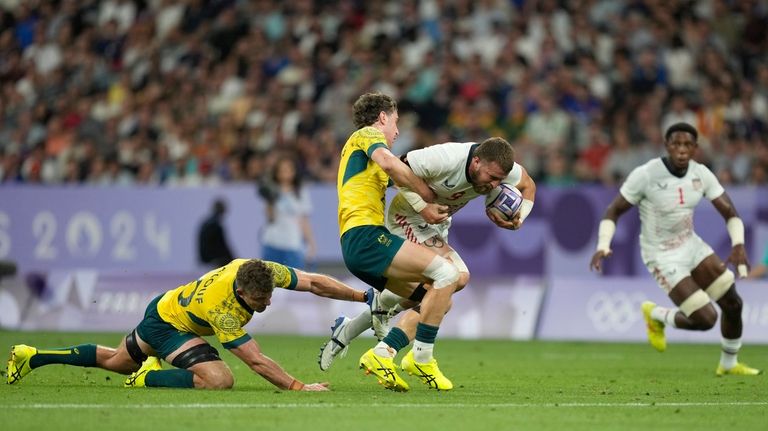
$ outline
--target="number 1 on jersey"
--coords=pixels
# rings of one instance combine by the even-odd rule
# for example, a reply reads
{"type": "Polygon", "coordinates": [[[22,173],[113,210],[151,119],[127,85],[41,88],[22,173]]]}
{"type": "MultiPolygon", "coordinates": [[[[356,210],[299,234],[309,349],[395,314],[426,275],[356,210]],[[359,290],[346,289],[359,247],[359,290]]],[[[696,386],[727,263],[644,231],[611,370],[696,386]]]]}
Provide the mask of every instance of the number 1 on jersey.
{"type": "Polygon", "coordinates": [[[679,203],[680,205],[684,204],[683,190],[682,187],[678,187],[679,203]]]}

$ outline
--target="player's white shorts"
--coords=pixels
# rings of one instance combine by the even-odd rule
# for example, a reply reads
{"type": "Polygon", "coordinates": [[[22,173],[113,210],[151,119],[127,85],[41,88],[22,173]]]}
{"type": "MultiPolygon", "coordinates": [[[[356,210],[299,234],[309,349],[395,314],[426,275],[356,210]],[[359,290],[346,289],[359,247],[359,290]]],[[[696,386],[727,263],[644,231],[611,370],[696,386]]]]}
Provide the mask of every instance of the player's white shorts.
{"type": "Polygon", "coordinates": [[[686,277],[691,276],[691,271],[695,268],[706,258],[714,253],[713,249],[697,235],[694,234],[684,242],[680,246],[670,250],[662,251],[655,250],[653,251],[641,250],[641,256],[648,270],[657,282],[660,287],[668,294],[676,285],[686,277]]]}
{"type": "MultiPolygon", "coordinates": [[[[387,219],[387,229],[392,233],[414,243],[424,244],[434,240],[448,242],[448,235],[451,222],[450,216],[446,221],[439,224],[431,224],[427,223],[418,215],[407,215],[396,212],[389,212],[387,219]]],[[[451,252],[444,256],[450,259],[459,270],[461,272],[470,272],[460,255],[451,248],[451,252]]]]}
{"type": "Polygon", "coordinates": [[[439,224],[430,224],[425,222],[419,215],[405,214],[395,212],[388,214],[387,221],[387,229],[392,233],[409,241],[420,244],[431,238],[438,236],[447,242],[449,229],[451,224],[451,217],[439,224]]]}

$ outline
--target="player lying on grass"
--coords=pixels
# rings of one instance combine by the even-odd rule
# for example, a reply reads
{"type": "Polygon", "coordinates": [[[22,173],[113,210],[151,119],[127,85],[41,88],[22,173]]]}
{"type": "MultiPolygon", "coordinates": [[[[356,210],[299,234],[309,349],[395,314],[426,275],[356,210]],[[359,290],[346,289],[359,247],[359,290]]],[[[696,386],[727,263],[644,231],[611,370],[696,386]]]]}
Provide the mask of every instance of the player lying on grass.
{"type": "Polygon", "coordinates": [[[748,263],[744,243],[744,226],[730,198],[715,176],[707,167],[692,160],[698,145],[696,128],[686,123],[676,123],[665,132],[666,157],[654,159],[634,169],[623,184],[618,195],[609,206],[599,226],[597,248],[590,262],[591,269],[602,270],[602,260],[611,254],[610,245],[618,218],[634,205],[639,207],[641,226],[640,242],[643,261],[658,284],[675,304],[676,308],[666,308],[647,301],[642,304],[642,311],[646,324],[650,343],[658,351],[666,350],[665,326],[687,330],[709,330],[717,323],[717,312],[711,301],[715,301],[722,311],[721,326],[721,358],[715,374],[757,375],[762,372],[738,362],[737,355],[742,343],[742,300],[736,291],[734,275],[708,245],[693,230],[693,212],[703,197],[709,199],[725,221],[733,245],[728,261],[738,270],[740,277],[747,277],[748,263]]]}
{"type": "Polygon", "coordinates": [[[273,262],[254,259],[237,259],[224,266],[209,272],[197,280],[164,293],[148,303],[144,318],[133,331],[123,339],[117,348],[85,344],[62,349],[39,349],[21,344],[12,347],[8,365],[7,384],[15,384],[32,370],[48,364],[66,364],[85,367],[97,367],[123,374],[132,374],[125,382],[126,387],[158,387],[228,389],[234,386],[234,376],[216,349],[201,336],[215,335],[222,344],[258,374],[281,389],[312,391],[327,391],[328,383],[305,384],[293,377],[262,352],[257,342],[248,335],[243,328],[252,318],[254,312],[262,313],[270,304],[274,287],[300,291],[309,291],[319,296],[342,300],[362,302],[372,299],[372,290],[365,292],[356,290],[326,275],[305,272],[273,262]],[[173,365],[175,369],[162,369],[158,357],[173,365]]]}
{"type": "MultiPolygon", "coordinates": [[[[445,215],[450,217],[472,200],[488,193],[501,182],[519,187],[524,199],[521,209],[512,220],[505,220],[489,212],[488,217],[501,228],[518,229],[532,209],[536,187],[534,182],[522,166],[514,162],[514,149],[504,138],[489,138],[482,143],[445,143],[410,152],[402,158],[417,176],[423,179],[437,194],[434,204],[427,204],[416,194],[402,188],[393,199],[387,211],[387,228],[394,234],[408,241],[419,244],[450,260],[459,270],[460,274],[457,291],[463,288],[469,280],[469,270],[460,256],[447,242],[451,218],[441,221],[445,215]],[[501,179],[493,178],[498,171],[501,179]]],[[[431,376],[427,367],[416,367],[414,363],[428,363],[431,358],[431,346],[424,347],[420,340],[430,328],[420,325],[418,308],[407,311],[393,331],[401,333],[407,343],[415,339],[414,347],[402,360],[400,369],[418,376],[431,388],[441,389],[439,380],[431,376]]],[[[319,363],[322,370],[327,370],[339,354],[344,351],[351,341],[372,326],[372,313],[370,309],[351,319],[341,315],[333,325],[331,338],[321,349],[319,363]]],[[[387,320],[398,312],[418,304],[427,290],[421,284],[407,299],[387,290],[375,297],[373,324],[378,339],[385,338],[388,330],[387,320]]]]}

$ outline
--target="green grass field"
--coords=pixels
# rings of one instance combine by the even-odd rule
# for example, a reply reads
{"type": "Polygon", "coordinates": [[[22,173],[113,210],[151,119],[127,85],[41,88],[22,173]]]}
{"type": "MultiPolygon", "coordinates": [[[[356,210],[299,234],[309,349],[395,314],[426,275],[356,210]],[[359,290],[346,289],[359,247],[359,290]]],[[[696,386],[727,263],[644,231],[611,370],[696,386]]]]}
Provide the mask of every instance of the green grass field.
{"type": "MultiPolygon", "coordinates": [[[[719,345],[673,345],[661,355],[644,344],[618,344],[440,340],[436,351],[443,371],[454,381],[455,391],[440,393],[431,391],[409,376],[404,376],[413,387],[409,393],[395,393],[382,389],[371,376],[365,376],[355,365],[360,355],[373,344],[373,338],[361,339],[352,345],[349,354],[325,374],[317,368],[316,357],[322,338],[283,336],[257,336],[265,352],[302,381],[331,381],[332,393],[303,393],[280,391],[250,371],[226,351],[224,357],[236,375],[236,389],[227,392],[122,388],[122,376],[104,371],[65,366],[51,366],[35,370],[16,386],[1,385],[2,430],[132,430],[153,428],[159,430],[219,429],[332,430],[597,430],[768,430],[768,376],[719,378],[713,375],[719,356],[719,345]]],[[[120,340],[120,334],[28,333],[0,332],[0,346],[7,351],[15,342],[44,347],[56,347],[89,342],[113,345],[120,340]]],[[[740,359],[758,368],[768,367],[768,346],[745,346],[740,359]]]]}

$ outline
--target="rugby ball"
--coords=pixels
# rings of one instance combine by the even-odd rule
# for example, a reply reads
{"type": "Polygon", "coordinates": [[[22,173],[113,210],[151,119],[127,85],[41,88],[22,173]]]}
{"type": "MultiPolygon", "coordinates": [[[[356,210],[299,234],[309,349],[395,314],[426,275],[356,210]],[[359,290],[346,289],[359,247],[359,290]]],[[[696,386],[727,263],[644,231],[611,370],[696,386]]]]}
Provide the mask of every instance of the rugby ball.
{"type": "Polygon", "coordinates": [[[510,221],[520,209],[523,199],[520,191],[515,187],[509,184],[502,183],[490,191],[485,198],[485,204],[487,211],[493,212],[500,216],[504,220],[510,221]]]}

